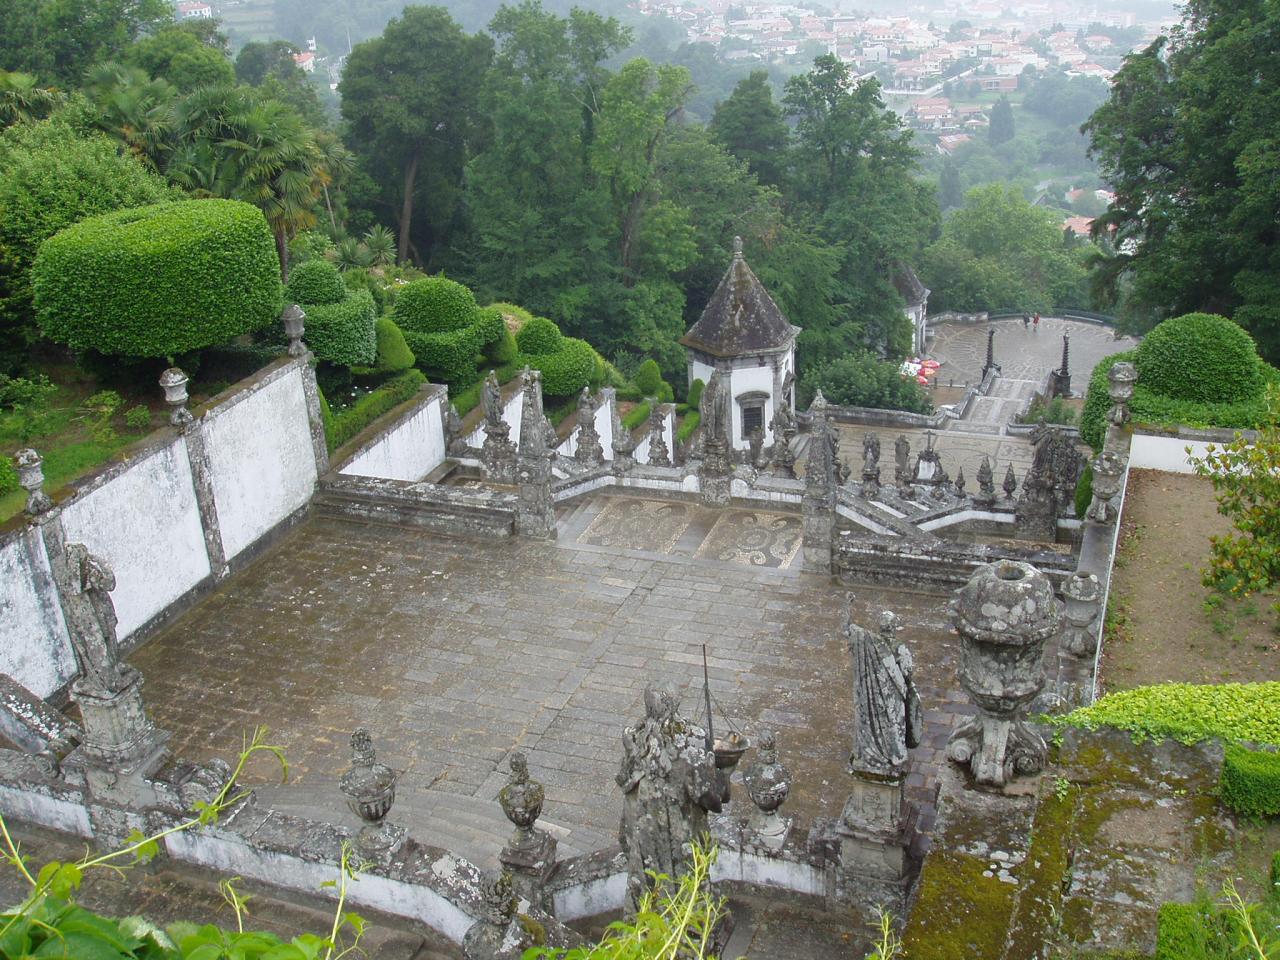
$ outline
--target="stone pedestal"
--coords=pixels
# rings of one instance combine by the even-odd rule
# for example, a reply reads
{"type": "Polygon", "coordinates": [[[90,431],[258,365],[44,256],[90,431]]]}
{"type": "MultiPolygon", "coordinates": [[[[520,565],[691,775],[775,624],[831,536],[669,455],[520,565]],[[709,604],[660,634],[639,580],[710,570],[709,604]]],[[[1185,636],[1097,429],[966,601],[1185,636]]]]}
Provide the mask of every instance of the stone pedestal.
{"type": "Polygon", "coordinates": [[[83,718],[84,740],[78,752],[87,768],[95,767],[110,771],[112,776],[146,775],[158,767],[164,756],[164,746],[169,736],[155,728],[146,714],[141,695],[143,676],[131,668],[125,667],[130,674],[127,684],[120,691],[108,691],[78,680],[72,686],[72,696],[79,707],[83,718]]]}
{"type": "Polygon", "coordinates": [[[727,504],[730,498],[731,468],[727,443],[721,438],[709,438],[704,442],[703,457],[699,473],[701,497],[703,503],[710,506],[722,506],[727,504]]]}
{"type": "Polygon", "coordinates": [[[514,891],[517,895],[544,912],[554,915],[554,899],[550,886],[550,880],[556,868],[557,840],[545,831],[532,827],[520,842],[513,840],[500,851],[499,860],[510,874],[514,891]]]}
{"type": "Polygon", "coordinates": [[[556,535],[556,523],[551,486],[551,472],[549,460],[545,457],[522,457],[518,461],[517,473],[518,497],[516,521],[518,535],[542,539],[554,539],[556,535]]]}
{"type": "Polygon", "coordinates": [[[912,867],[909,855],[911,820],[904,800],[904,773],[883,774],[853,770],[852,789],[834,831],[838,845],[836,851],[836,898],[842,902],[882,906],[890,911],[900,913],[904,909],[909,877],[912,867]]]}
{"type": "Polygon", "coordinates": [[[480,458],[486,479],[495,483],[510,485],[516,483],[516,446],[509,438],[509,426],[502,420],[485,422],[485,439],[480,452],[480,458]]]}

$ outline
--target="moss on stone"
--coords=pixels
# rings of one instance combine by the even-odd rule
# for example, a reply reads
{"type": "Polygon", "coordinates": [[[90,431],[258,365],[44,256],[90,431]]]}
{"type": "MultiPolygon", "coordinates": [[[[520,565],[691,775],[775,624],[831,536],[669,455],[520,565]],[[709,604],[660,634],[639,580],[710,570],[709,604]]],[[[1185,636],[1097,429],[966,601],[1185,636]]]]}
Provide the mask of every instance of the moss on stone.
{"type": "Polygon", "coordinates": [[[935,849],[926,860],[919,882],[916,901],[903,936],[905,955],[914,960],[971,960],[978,957],[995,958],[1001,956],[1017,887],[990,875],[988,860],[960,851],[935,849]]]}

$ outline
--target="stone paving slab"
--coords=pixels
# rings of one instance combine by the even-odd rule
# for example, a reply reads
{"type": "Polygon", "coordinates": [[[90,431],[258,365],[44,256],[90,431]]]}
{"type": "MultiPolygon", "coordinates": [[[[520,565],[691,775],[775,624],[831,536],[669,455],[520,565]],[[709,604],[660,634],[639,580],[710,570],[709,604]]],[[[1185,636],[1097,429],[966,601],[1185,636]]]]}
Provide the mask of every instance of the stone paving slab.
{"type": "Polygon", "coordinates": [[[985,363],[988,328],[995,329],[994,356],[1005,378],[1042,381],[1048,371],[1060,367],[1063,334],[1070,336],[1069,366],[1074,391],[1083,394],[1093,367],[1106,356],[1135,348],[1137,341],[1128,337],[1116,338],[1113,329],[1084,321],[1043,317],[1037,329],[1024,329],[1019,318],[1001,319],[988,324],[942,323],[931,327],[930,356],[942,363],[937,377],[941,384],[978,383],[985,363]]]}
{"type": "MultiPolygon", "coordinates": [[[[639,715],[644,684],[669,679],[686,689],[686,709],[697,714],[705,643],[712,694],[732,722],[750,735],[766,724],[777,729],[782,756],[797,777],[788,810],[805,818],[837,815],[847,792],[845,767],[852,723],[851,666],[843,640],[844,590],[830,578],[790,569],[574,542],[614,497],[600,495],[563,506],[560,542],[459,540],[420,531],[327,518],[311,519],[130,657],[148,679],[145,695],[157,723],[173,733],[173,749],[195,760],[235,755],[246,732],[264,723],[289,755],[294,779],[317,810],[350,818],[334,783],[348,765],[350,730],[370,726],[381,760],[404,773],[400,795],[406,824],[431,843],[433,820],[444,833],[456,805],[438,812],[413,796],[441,792],[488,807],[478,819],[481,831],[501,822],[494,802],[512,749],[526,750],[533,774],[547,785],[546,819],[564,828],[567,844],[585,850],[615,833],[621,803],[615,784],[621,729],[639,715]]],[[[955,684],[957,651],[940,594],[858,587],[854,605],[863,623],[887,606],[903,615],[929,720],[912,772],[912,796],[927,806],[946,735],[970,709],[955,684]]],[[[276,773],[265,763],[252,765],[248,780],[268,783],[276,773]]],[[[476,842],[476,857],[486,860],[494,844],[476,842]]]]}

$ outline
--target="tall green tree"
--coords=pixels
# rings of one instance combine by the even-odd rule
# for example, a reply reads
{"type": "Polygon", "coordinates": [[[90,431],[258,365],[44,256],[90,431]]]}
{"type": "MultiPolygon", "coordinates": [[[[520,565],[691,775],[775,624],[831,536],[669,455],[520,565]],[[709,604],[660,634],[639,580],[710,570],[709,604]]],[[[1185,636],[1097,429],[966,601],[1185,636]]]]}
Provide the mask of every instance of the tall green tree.
{"type": "Polygon", "coordinates": [[[781,184],[785,170],[789,133],[781,108],[774,100],[766,71],[754,71],[736,85],[729,97],[717,104],[709,129],[713,137],[737,158],[745,162],[761,183],[776,185],[781,184]]]}
{"type": "Polygon", "coordinates": [[[911,143],[912,136],[895,114],[885,110],[878,82],[874,78],[855,83],[843,62],[829,55],[815,59],[813,70],[788,80],[784,100],[786,111],[796,124],[792,161],[794,177],[790,199],[800,224],[814,232],[827,246],[839,251],[840,267],[834,292],[836,321],[831,328],[808,327],[799,344],[807,362],[861,347],[888,355],[903,355],[910,348],[910,329],[889,276],[896,261],[913,262],[936,228],[938,216],[935,189],[914,176],[917,154],[911,143]]]}
{"type": "Polygon", "coordinates": [[[143,69],[152,79],[163,79],[184,93],[203,86],[229,86],[235,83],[234,69],[224,50],[201,40],[195,34],[179,25],[171,25],[137,41],[126,50],[123,59],[126,64],[143,69]]]}
{"type": "Polygon", "coordinates": [[[939,206],[943,212],[960,206],[963,202],[963,192],[958,168],[952,158],[947,158],[944,162],[940,175],[939,186],[939,206]]]}
{"type": "Polygon", "coordinates": [[[21,71],[33,75],[42,82],[73,86],[94,63],[109,59],[117,59],[130,44],[150,28],[172,21],[172,6],[165,0],[0,0],[0,69],[21,71]]]}
{"type": "Polygon", "coordinates": [[[398,198],[398,251],[402,262],[413,248],[416,198],[423,179],[429,180],[434,199],[431,222],[420,223],[416,238],[426,251],[443,236],[454,211],[469,144],[482,122],[477,110],[485,72],[492,56],[492,40],[486,35],[467,36],[444,8],[409,6],[399,18],[392,19],[380,37],[359,44],[349,57],[341,80],[342,114],[349,131],[348,146],[374,170],[399,172],[394,184],[384,188],[388,196],[398,198]]]}
{"type": "Polygon", "coordinates": [[[65,94],[56,88],[41,87],[33,76],[19,72],[0,71],[0,129],[15,123],[27,122],[46,118],[52,111],[67,100],[65,94]]]}
{"type": "Polygon", "coordinates": [[[992,147],[1014,140],[1015,132],[1015,124],[1012,106],[1006,97],[1002,96],[992,107],[988,135],[988,141],[992,147]]]}
{"type": "Polygon", "coordinates": [[[1129,328],[1142,331],[1167,316],[1199,311],[1230,315],[1251,332],[1265,358],[1280,361],[1280,152],[1275,135],[1280,126],[1280,63],[1274,40],[1280,28],[1280,8],[1267,0],[1195,0],[1187,5],[1184,24],[1140,53],[1130,56],[1114,80],[1110,98],[1084,125],[1100,168],[1117,197],[1096,228],[1114,232],[1114,255],[1098,259],[1094,272],[1099,291],[1117,303],[1129,328]]]}

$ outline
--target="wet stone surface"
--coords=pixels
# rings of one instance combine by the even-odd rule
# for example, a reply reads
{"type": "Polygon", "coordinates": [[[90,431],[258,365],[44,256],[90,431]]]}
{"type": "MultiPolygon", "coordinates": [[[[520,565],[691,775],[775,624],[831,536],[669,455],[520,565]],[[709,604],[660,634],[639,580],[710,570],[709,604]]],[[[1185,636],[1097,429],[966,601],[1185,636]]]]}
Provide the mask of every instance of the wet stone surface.
{"type": "MultiPolygon", "coordinates": [[[[130,657],[148,679],[144,695],[157,725],[173,733],[174,751],[194,760],[235,755],[247,730],[264,723],[290,757],[292,786],[264,788],[264,801],[293,812],[354,823],[336,784],[348,761],[347,739],[355,726],[369,726],[381,761],[402,774],[392,821],[482,863],[491,862],[511,830],[495,801],[512,749],[528,753],[530,773],[547,786],[541,825],[558,833],[565,856],[614,843],[621,804],[615,783],[623,726],[641,716],[641,693],[648,680],[673,680],[684,692],[685,712],[700,715],[702,644],[706,645],[713,698],[731,721],[747,734],[770,725],[796,781],[784,812],[800,816],[804,830],[815,816],[837,816],[848,791],[845,768],[852,737],[852,667],[841,633],[844,587],[790,567],[755,564],[760,527],[783,529],[792,515],[757,513],[755,521],[721,525],[696,516],[667,553],[593,544],[580,535],[618,498],[600,495],[561,506],[558,542],[453,540],[421,531],[314,518],[130,657]],[[743,550],[727,547],[734,529],[743,530],[743,550]]],[[[957,642],[948,625],[943,595],[860,586],[854,612],[869,624],[886,607],[902,615],[925,711],[924,743],[914,752],[907,786],[930,824],[934,776],[950,731],[973,711],[955,680],[957,642]]],[[[265,762],[250,768],[249,780],[266,785],[277,775],[265,762]]],[[[633,499],[630,513],[661,512],[666,502],[633,499]]]]}

